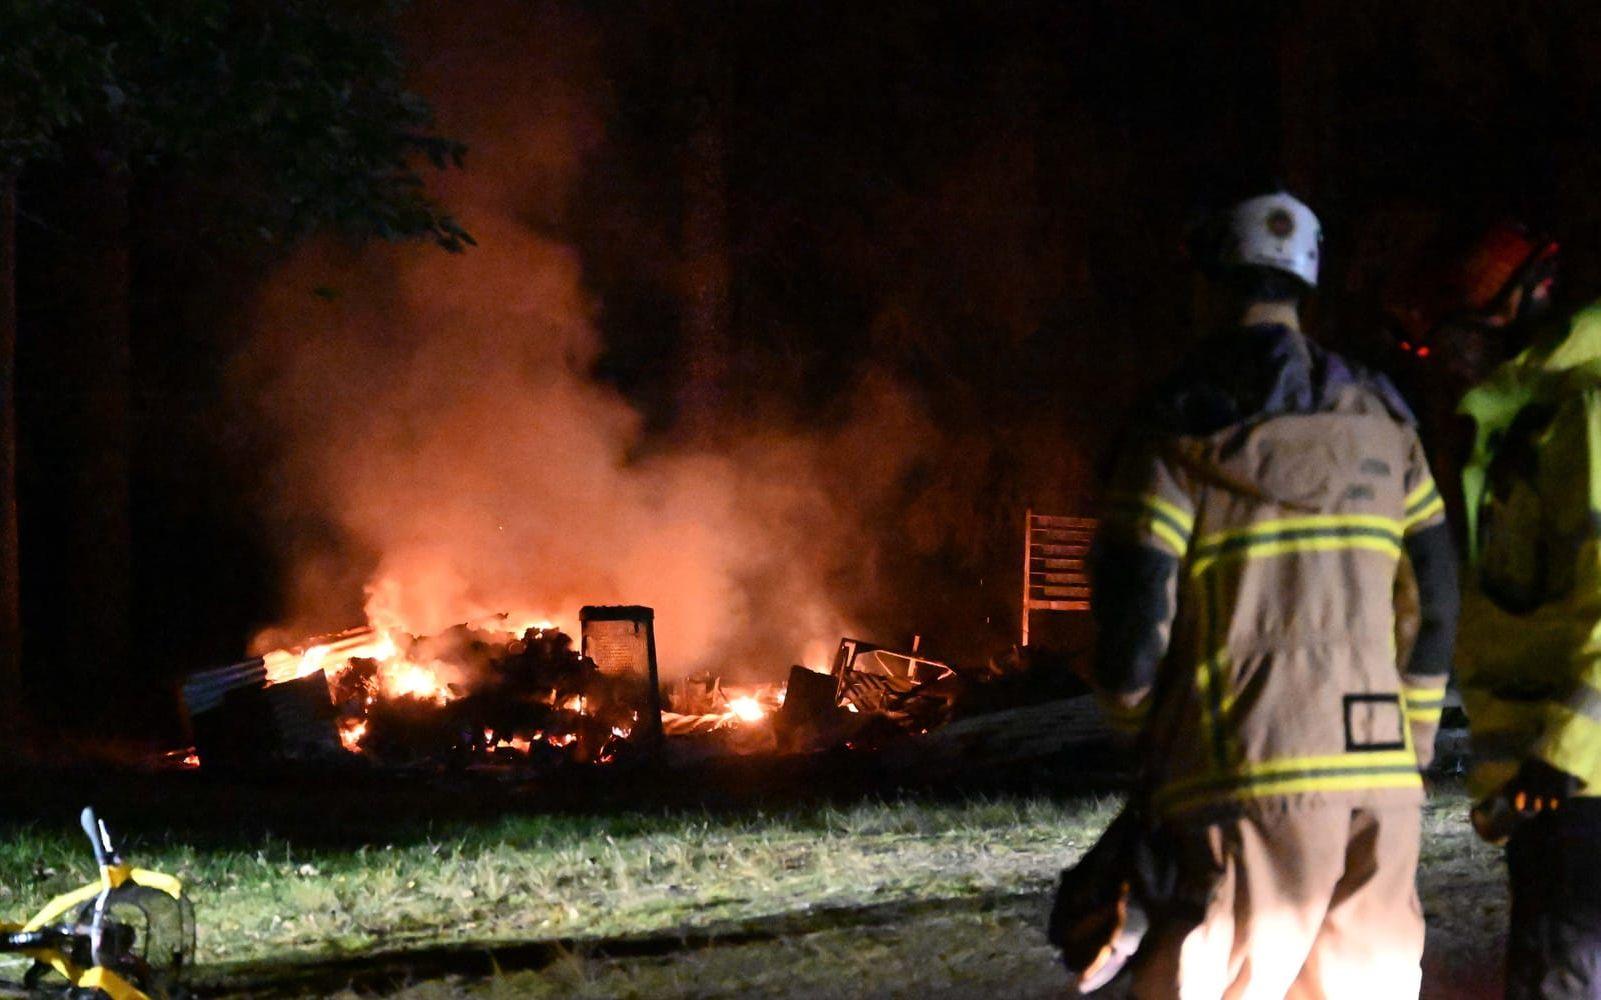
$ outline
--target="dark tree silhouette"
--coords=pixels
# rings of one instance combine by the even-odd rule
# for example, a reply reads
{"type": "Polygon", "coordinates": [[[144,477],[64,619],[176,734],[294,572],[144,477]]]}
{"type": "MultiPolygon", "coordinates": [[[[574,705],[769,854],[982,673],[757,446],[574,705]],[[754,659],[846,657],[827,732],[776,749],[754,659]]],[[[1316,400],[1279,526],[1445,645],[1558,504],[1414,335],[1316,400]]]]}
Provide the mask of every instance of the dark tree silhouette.
{"type": "Polygon", "coordinates": [[[71,336],[72,398],[59,402],[64,437],[57,445],[76,464],[62,500],[75,540],[63,553],[66,577],[85,599],[84,627],[62,645],[52,643],[50,666],[89,671],[125,662],[129,597],[128,451],[130,439],[129,220],[142,185],[182,186],[208,211],[155,222],[192,229],[194,237],[266,248],[284,248],[313,232],[329,228],[359,239],[429,238],[450,251],[461,250],[472,238],[427,197],[415,165],[422,159],[442,168],[461,161],[463,146],[432,133],[430,108],[405,88],[402,58],[391,28],[399,5],[385,0],[238,2],[234,0],[14,0],[0,17],[0,734],[15,734],[23,671],[16,470],[16,251],[14,221],[18,180],[34,170],[67,176],[64,245],[77,250],[52,271],[72,294],[50,333],[71,336]]]}

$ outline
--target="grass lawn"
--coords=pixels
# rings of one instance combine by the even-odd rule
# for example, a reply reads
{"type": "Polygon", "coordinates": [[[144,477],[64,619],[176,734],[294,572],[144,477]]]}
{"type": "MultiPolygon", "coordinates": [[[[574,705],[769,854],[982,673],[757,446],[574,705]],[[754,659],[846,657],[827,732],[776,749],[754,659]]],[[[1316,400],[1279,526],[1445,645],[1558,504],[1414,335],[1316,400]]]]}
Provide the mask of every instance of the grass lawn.
{"type": "MultiPolygon", "coordinates": [[[[449,960],[412,984],[365,985],[366,989],[402,996],[969,996],[984,990],[999,996],[1059,996],[1063,981],[1039,932],[1047,894],[1058,870],[1092,842],[1117,808],[1111,799],[1000,798],[944,803],[914,799],[779,812],[687,813],[601,818],[525,817],[397,830],[393,841],[345,851],[270,839],[199,849],[184,845],[181,832],[145,836],[127,846],[138,863],[183,875],[198,906],[200,959],[215,993],[329,992],[328,980],[295,979],[296,971],[359,955],[463,946],[539,942],[543,950],[512,955],[497,972],[451,975],[449,960]]],[[[1443,791],[1430,801],[1420,887],[1431,924],[1429,974],[1432,996],[1472,996],[1493,980],[1505,907],[1498,856],[1467,833],[1461,795],[1443,791]]],[[[90,863],[80,835],[65,823],[8,830],[0,844],[0,912],[21,913],[85,879],[90,863]]]]}

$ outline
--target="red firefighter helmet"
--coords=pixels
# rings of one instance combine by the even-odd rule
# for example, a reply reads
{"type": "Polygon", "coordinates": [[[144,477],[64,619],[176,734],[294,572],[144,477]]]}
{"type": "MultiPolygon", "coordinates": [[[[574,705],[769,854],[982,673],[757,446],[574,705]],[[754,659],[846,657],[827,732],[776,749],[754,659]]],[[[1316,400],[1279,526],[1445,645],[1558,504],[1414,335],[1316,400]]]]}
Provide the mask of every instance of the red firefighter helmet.
{"type": "Polygon", "coordinates": [[[1561,253],[1557,241],[1536,235],[1520,224],[1504,220],[1486,228],[1464,250],[1435,252],[1420,265],[1402,273],[1387,292],[1385,308],[1397,346],[1404,352],[1426,360],[1438,346],[1435,342],[1441,327],[1451,320],[1489,327],[1516,300],[1516,311],[1504,319],[1523,319],[1548,298],[1561,253]]]}

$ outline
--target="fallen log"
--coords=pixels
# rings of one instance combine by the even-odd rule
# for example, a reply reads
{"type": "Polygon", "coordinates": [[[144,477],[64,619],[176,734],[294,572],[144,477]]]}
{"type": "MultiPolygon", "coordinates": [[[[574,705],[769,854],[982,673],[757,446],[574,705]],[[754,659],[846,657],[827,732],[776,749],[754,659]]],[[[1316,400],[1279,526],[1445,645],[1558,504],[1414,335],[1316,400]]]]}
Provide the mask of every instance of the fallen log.
{"type": "Polygon", "coordinates": [[[1081,696],[967,717],[883,748],[882,761],[888,769],[961,769],[1045,760],[1076,749],[1092,750],[1109,748],[1112,734],[1092,696],[1081,696]]]}

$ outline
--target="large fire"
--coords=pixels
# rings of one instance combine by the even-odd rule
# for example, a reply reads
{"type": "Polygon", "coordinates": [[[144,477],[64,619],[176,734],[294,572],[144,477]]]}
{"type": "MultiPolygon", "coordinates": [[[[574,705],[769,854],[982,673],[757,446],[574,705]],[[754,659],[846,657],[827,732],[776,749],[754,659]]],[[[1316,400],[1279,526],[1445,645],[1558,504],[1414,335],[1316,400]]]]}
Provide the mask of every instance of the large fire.
{"type": "MultiPolygon", "coordinates": [[[[569,632],[546,617],[519,619],[498,615],[463,624],[433,637],[417,637],[396,624],[371,624],[262,654],[269,686],[323,674],[339,710],[337,734],[345,751],[395,753],[397,746],[437,752],[445,742],[449,750],[526,757],[539,753],[559,753],[601,763],[614,759],[639,724],[639,707],[623,704],[592,662],[573,649],[569,632]]],[[[725,686],[718,679],[703,685],[696,696],[667,702],[662,715],[670,736],[767,727],[784,697],[783,685],[725,686]]]]}
{"type": "MultiPolygon", "coordinates": [[[[190,675],[183,688],[201,760],[248,766],[262,759],[345,759],[343,751],[384,766],[507,767],[522,775],[553,767],[634,760],[687,759],[730,753],[803,752],[831,747],[870,748],[950,722],[963,699],[1014,699],[1025,687],[999,683],[1011,676],[1004,664],[976,679],[913,649],[900,650],[849,637],[840,639],[831,666],[792,665],[785,684],[742,684],[703,669],[659,683],[653,608],[629,605],[586,605],[577,611],[579,645],[568,630],[546,617],[491,615],[420,635],[370,611],[369,624],[268,651],[249,661],[190,675]]],[[[165,762],[171,766],[196,766],[187,755],[165,762]]],[[[750,675],[754,664],[729,673],[750,675]]]]}
{"type": "MultiPolygon", "coordinates": [[[[269,684],[290,681],[323,671],[334,686],[359,660],[376,664],[372,698],[415,698],[444,704],[461,693],[451,687],[457,670],[439,658],[413,655],[417,641],[398,627],[369,625],[320,638],[305,646],[272,650],[263,655],[269,684]]],[[[539,636],[560,630],[546,618],[526,623],[513,623],[504,615],[466,624],[461,627],[487,636],[501,636],[507,646],[527,635],[539,636]]]]}
{"type": "MultiPolygon", "coordinates": [[[[361,665],[370,665],[372,677],[366,685],[365,702],[369,705],[380,699],[410,699],[444,705],[463,694],[460,668],[439,657],[418,654],[418,641],[397,627],[369,625],[320,638],[305,646],[272,650],[263,655],[269,685],[303,678],[321,671],[328,677],[331,687],[338,689],[343,679],[361,665]]],[[[515,624],[504,615],[464,625],[460,628],[488,637],[497,637],[508,648],[528,635],[537,638],[561,631],[547,619],[515,624]]]]}

